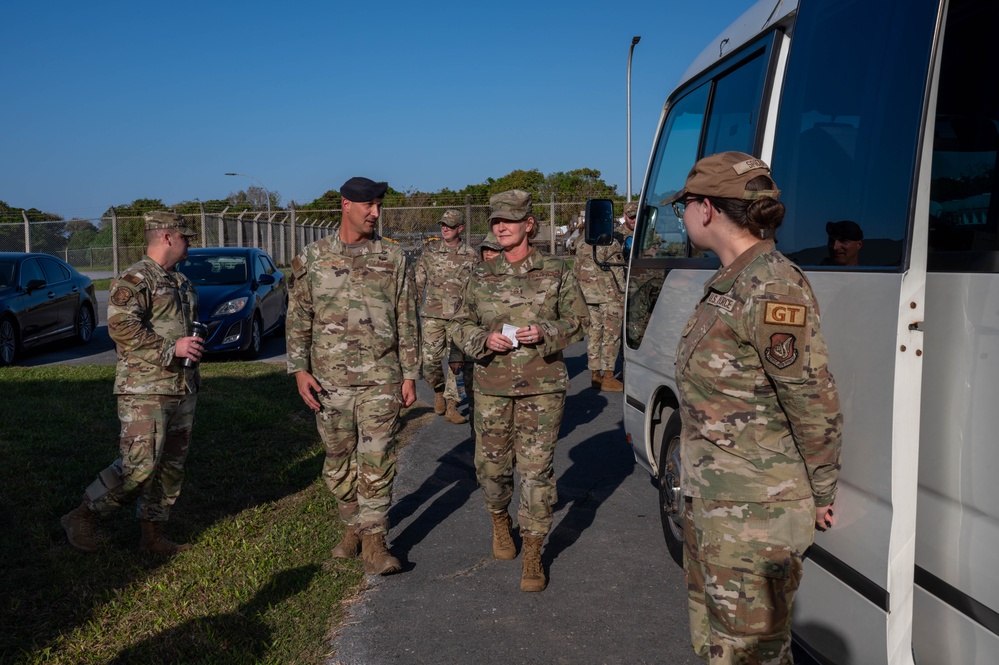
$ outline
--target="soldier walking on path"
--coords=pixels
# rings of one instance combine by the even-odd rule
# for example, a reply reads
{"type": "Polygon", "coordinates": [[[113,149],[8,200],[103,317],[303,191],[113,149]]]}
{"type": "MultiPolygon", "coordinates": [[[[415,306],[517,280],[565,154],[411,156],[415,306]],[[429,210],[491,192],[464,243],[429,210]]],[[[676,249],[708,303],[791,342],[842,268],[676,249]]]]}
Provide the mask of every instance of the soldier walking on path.
{"type": "Polygon", "coordinates": [[[516,557],[508,508],[514,489],[514,466],[520,475],[520,501],[517,516],[524,545],[521,590],[530,593],[544,590],[548,582],[541,564],[542,543],[550,530],[557,496],[553,465],[554,451],[564,410],[568,376],[561,350],[582,337],[588,321],[587,310],[574,276],[564,260],[546,255],[531,247],[529,240],[537,234],[537,223],[531,211],[532,196],[526,191],[512,190],[492,196],[489,222],[504,253],[479,265],[470,279],[456,321],[455,340],[464,352],[476,359],[474,371],[476,449],[475,469],[493,525],[493,554],[497,559],[510,560],[516,557]]]}
{"type": "Polygon", "coordinates": [[[620,242],[615,237],[609,245],[596,247],[587,243],[580,237],[576,244],[576,258],[572,269],[579,283],[589,311],[590,324],[587,334],[587,355],[592,387],[606,392],[623,392],[623,383],[614,377],[615,364],[620,350],[623,322],[625,281],[623,269],[620,265],[606,269],[601,268],[598,262],[623,263],[624,259],[620,242]]]}
{"type": "MultiPolygon", "coordinates": [[[[422,365],[424,377],[435,394],[434,411],[445,416],[449,423],[461,424],[468,421],[458,411],[459,396],[455,374],[465,360],[449,357],[450,371],[445,373],[441,368],[445,353],[449,351],[453,334],[453,318],[472,270],[478,262],[478,254],[463,241],[461,235],[464,229],[462,214],[459,210],[449,209],[444,212],[440,223],[442,240],[431,243],[424,249],[415,267],[415,280],[417,297],[420,302],[420,322],[422,334],[422,365]]],[[[466,384],[466,392],[471,393],[471,386],[466,384]]]]}
{"type": "Polygon", "coordinates": [[[396,243],[380,237],[375,230],[388,184],[356,176],[342,185],[342,220],[338,233],[308,245],[293,261],[286,334],[288,372],[295,375],[298,391],[306,405],[316,412],[317,427],[326,449],[323,477],[336,498],[339,514],[346,526],[343,540],[332,550],[335,558],[363,557],[365,573],[386,575],[402,569],[399,560],[390,554],[385,543],[396,459],[395,443],[401,409],[416,400],[415,380],[420,376],[416,305],[403,251],[396,243]]]}
{"type": "Polygon", "coordinates": [[[171,542],[161,532],[180,493],[192,430],[200,376],[197,363],[203,353],[202,339],[189,335],[198,310],[198,296],[189,280],[174,267],[186,257],[190,239],[197,234],[181,215],[157,210],[144,215],[146,255],[111,284],[108,308],[108,332],[117,345],[118,359],[114,387],[121,425],[120,458],[103,470],[85,492],[81,505],[60,519],[71,545],[90,554],[98,550],[93,531],[96,517],[137,500],[137,514],[141,521],[140,551],[157,554],[173,554],[189,547],[171,542]]]}

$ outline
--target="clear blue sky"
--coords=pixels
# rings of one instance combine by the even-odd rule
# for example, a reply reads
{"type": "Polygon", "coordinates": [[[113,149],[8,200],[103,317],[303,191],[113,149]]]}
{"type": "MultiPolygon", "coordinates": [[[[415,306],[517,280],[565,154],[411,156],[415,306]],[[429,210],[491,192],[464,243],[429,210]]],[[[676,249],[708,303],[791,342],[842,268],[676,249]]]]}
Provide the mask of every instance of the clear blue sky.
{"type": "Polygon", "coordinates": [[[86,3],[9,1],[0,11],[5,31],[0,46],[0,199],[15,207],[35,208],[69,217],[94,218],[110,207],[142,198],[160,198],[168,205],[186,200],[223,198],[256,182],[222,175],[230,171],[251,174],[287,202],[309,202],[356,174],[387,181],[398,191],[456,189],[525,168],[551,172],[594,167],[623,194],[626,186],[626,75],[631,36],[642,35],[632,62],[633,189],[639,190],[662,104],[692,59],[754,1],[744,0],[597,2],[589,0],[512,1],[500,4],[468,2],[216,2],[209,0],[156,3],[118,0],[86,3]]]}

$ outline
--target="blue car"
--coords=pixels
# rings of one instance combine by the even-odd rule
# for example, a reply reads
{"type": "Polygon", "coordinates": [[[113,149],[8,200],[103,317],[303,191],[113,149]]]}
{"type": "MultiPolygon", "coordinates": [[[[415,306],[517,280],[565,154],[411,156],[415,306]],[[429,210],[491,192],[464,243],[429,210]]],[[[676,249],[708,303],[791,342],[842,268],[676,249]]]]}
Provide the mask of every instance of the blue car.
{"type": "Polygon", "coordinates": [[[83,345],[90,342],[98,320],[94,288],[91,280],[60,259],[48,254],[3,252],[0,256],[0,366],[13,365],[23,350],[55,340],[73,338],[83,345]]]}
{"type": "Polygon", "coordinates": [[[186,259],[178,264],[178,269],[190,279],[199,295],[199,320],[209,328],[205,342],[205,351],[210,354],[235,352],[250,360],[260,355],[263,337],[271,333],[284,334],[288,299],[287,281],[283,273],[276,268],[270,256],[262,249],[239,247],[191,248],[186,259]]]}

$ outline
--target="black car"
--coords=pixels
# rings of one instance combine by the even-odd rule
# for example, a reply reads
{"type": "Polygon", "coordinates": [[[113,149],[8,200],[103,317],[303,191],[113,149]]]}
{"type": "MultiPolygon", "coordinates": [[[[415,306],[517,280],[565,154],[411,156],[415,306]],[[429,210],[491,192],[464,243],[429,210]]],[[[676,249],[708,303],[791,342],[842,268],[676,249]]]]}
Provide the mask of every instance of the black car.
{"type": "Polygon", "coordinates": [[[0,366],[12,365],[23,350],[52,341],[72,337],[85,344],[91,341],[97,323],[95,291],[91,280],[60,259],[47,254],[2,252],[0,256],[0,366]]]}
{"type": "Polygon", "coordinates": [[[286,317],[288,298],[287,281],[266,252],[256,247],[190,248],[187,259],[178,264],[178,269],[191,280],[199,296],[199,321],[209,327],[204,346],[207,353],[239,352],[249,359],[259,357],[264,336],[271,333],[283,334],[286,317]]]}

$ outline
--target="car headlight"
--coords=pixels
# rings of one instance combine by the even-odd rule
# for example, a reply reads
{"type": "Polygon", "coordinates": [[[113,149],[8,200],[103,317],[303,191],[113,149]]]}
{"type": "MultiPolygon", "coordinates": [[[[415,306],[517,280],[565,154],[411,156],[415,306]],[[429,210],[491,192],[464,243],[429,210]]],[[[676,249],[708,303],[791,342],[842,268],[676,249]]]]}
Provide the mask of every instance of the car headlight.
{"type": "Polygon", "coordinates": [[[234,314],[244,309],[248,301],[248,297],[242,297],[227,301],[221,305],[213,312],[212,317],[222,317],[234,314]]]}

